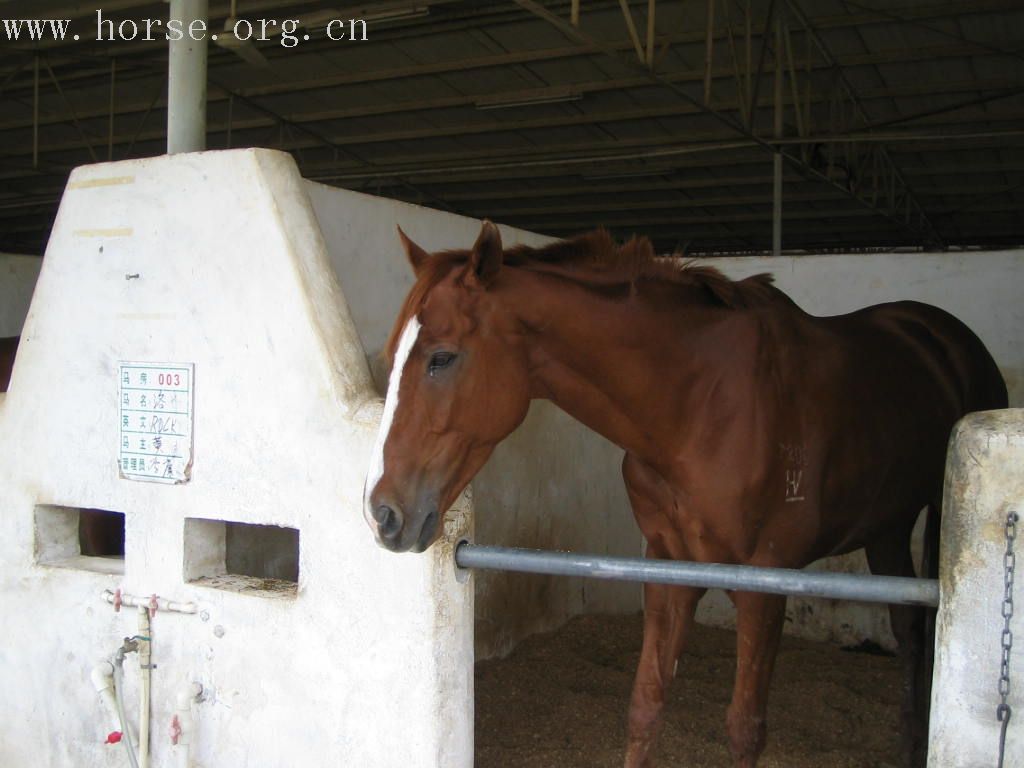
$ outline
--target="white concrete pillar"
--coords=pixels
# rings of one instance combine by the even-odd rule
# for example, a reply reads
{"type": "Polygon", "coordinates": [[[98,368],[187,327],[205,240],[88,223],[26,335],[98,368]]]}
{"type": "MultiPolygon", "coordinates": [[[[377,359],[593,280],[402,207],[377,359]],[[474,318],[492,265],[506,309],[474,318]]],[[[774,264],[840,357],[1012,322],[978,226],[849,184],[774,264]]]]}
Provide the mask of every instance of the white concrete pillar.
{"type": "Polygon", "coordinates": [[[179,24],[184,33],[180,40],[170,39],[169,44],[168,101],[167,124],[168,154],[202,151],[206,148],[207,58],[208,48],[208,0],[170,0],[169,19],[179,24]],[[201,35],[198,28],[201,22],[202,26],[201,35]]]}
{"type": "MultiPolygon", "coordinates": [[[[949,452],[944,493],[940,563],[941,600],[937,620],[936,655],[932,697],[928,768],[972,768],[996,765],[1001,731],[996,716],[1001,671],[1007,515],[1013,510],[1024,518],[1024,408],[968,414],[955,428],[949,452]]],[[[1015,638],[1010,658],[1010,693],[1008,701],[1013,713],[1007,734],[1004,766],[1024,765],[1024,535],[1015,541],[1016,564],[1013,613],[1010,628],[1015,638]]],[[[1017,532],[1024,532],[1024,519],[1017,524],[1017,532]]]]}

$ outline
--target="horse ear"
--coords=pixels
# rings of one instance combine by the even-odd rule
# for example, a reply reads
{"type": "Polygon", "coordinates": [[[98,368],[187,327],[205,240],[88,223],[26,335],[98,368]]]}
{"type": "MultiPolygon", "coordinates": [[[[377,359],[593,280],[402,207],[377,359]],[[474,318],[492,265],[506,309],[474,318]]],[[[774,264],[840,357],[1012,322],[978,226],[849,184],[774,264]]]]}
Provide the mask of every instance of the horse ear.
{"type": "Polygon", "coordinates": [[[408,259],[413,269],[415,274],[419,275],[431,255],[415,243],[406,235],[400,226],[397,226],[397,231],[408,259]]]}
{"type": "Polygon", "coordinates": [[[491,221],[485,219],[482,223],[481,231],[472,249],[470,262],[473,272],[478,280],[485,285],[492,281],[501,268],[503,260],[503,248],[499,230],[491,221]]]}

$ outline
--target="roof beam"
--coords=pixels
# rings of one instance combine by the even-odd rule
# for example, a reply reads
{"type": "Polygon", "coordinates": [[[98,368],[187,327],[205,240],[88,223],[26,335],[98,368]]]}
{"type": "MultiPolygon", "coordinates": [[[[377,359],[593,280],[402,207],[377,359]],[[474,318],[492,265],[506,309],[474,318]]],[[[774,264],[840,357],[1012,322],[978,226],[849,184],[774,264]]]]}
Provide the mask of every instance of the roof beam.
{"type": "MultiPolygon", "coordinates": [[[[643,214],[639,212],[633,215],[603,216],[600,220],[601,224],[610,228],[623,227],[633,227],[645,229],[661,225],[670,227],[705,226],[711,221],[706,215],[686,216],[671,213],[643,214]]],[[[873,216],[871,211],[859,206],[848,205],[838,208],[795,208],[788,211],[787,216],[792,222],[807,221],[830,225],[840,230],[847,227],[847,220],[869,221],[873,216]]],[[[503,221],[510,224],[528,226],[539,232],[574,230],[589,228],[595,225],[594,217],[569,216],[560,218],[506,216],[503,221]]],[[[763,206],[764,210],[716,214],[713,221],[734,224],[754,224],[763,237],[770,241],[772,214],[769,202],[763,206]]],[[[997,214],[992,220],[1003,220],[1012,225],[1020,206],[1004,205],[978,208],[977,213],[997,214]]],[[[877,222],[866,226],[878,227],[877,222]]],[[[1020,236],[1024,242],[1024,232],[1020,236]]]]}
{"type": "MultiPolygon", "coordinates": [[[[875,144],[909,143],[914,151],[928,143],[972,142],[972,146],[986,139],[1003,141],[1024,139],[1024,127],[997,131],[959,132],[899,132],[831,135],[827,134],[757,141],[741,138],[734,140],[720,140],[715,133],[689,142],[647,139],[633,143],[637,150],[621,151],[628,142],[618,141],[609,148],[608,141],[596,144],[598,151],[594,154],[578,154],[583,144],[568,145],[565,149],[572,154],[559,154],[553,146],[543,147],[539,156],[524,149],[521,155],[487,152],[477,156],[491,161],[477,164],[470,163],[436,166],[422,164],[423,155],[416,156],[417,164],[413,166],[398,165],[399,158],[377,159],[377,171],[341,173],[336,177],[350,180],[376,178],[389,175],[420,174],[445,174],[463,171],[486,170],[510,170],[532,165],[577,168],[629,161],[670,162],[674,167],[676,158],[692,155],[764,148],[765,143],[769,146],[791,147],[804,145],[827,144],[831,142],[875,144]]],[[[787,156],[792,166],[817,180],[824,180],[824,173],[792,161],[793,156],[787,156]]],[[[847,187],[838,186],[850,199],[856,199],[847,187]]],[[[455,154],[459,159],[468,159],[469,153],[455,154]]],[[[757,164],[755,157],[743,162],[757,164]]],[[[1019,122],[1019,117],[1013,117],[1014,122],[1019,122]]],[[[720,164],[717,157],[713,164],[720,164]]]]}
{"type": "Polygon", "coordinates": [[[852,7],[862,11],[866,11],[877,14],[887,21],[893,21],[903,24],[910,24],[921,27],[935,33],[961,40],[977,49],[1000,55],[1007,56],[1024,60],[1024,49],[1019,48],[1011,50],[980,41],[974,41],[969,39],[959,31],[959,25],[957,25],[957,31],[953,32],[943,28],[924,23],[924,19],[904,12],[899,14],[893,13],[891,9],[870,7],[850,0],[839,0],[846,7],[852,7]]]}
{"type": "MultiPolygon", "coordinates": [[[[768,187],[772,180],[772,175],[694,178],[690,176],[667,180],[655,177],[646,177],[630,181],[628,177],[621,180],[602,182],[596,178],[586,184],[571,183],[567,184],[554,183],[546,184],[542,187],[514,184],[504,188],[491,188],[485,191],[452,191],[438,192],[450,201],[501,203],[507,201],[582,197],[620,194],[631,192],[646,192],[650,193],[667,191],[708,190],[721,188],[768,187]]],[[[923,187],[918,191],[921,197],[939,197],[981,194],[995,189],[1000,193],[1015,189],[1016,185],[1002,184],[995,187],[975,184],[950,187],[923,187]]],[[[796,175],[785,179],[790,184],[816,184],[796,175]]],[[[964,173],[972,173],[968,167],[964,173]]]]}
{"type": "MultiPolygon", "coordinates": [[[[1024,93],[1024,86],[1012,79],[997,78],[947,83],[918,83],[902,86],[874,89],[860,93],[861,101],[907,96],[940,95],[991,91],[964,101],[865,126],[873,128],[911,121],[1017,95],[1024,93]]],[[[382,103],[290,114],[286,118],[295,123],[313,122],[473,106],[479,97],[474,94],[382,103]]],[[[572,84],[573,89],[585,94],[649,86],[651,81],[646,76],[597,80],[572,84]]],[[[159,99],[155,104],[150,100],[122,104],[114,113],[117,118],[166,106],[166,99],[159,99]]],[[[226,102],[235,94],[246,97],[246,89],[235,89],[231,92],[214,87],[209,96],[209,104],[226,102]]],[[[664,73],[665,78],[675,83],[699,82],[703,75],[695,71],[664,73]]],[[[0,122],[0,131],[20,130],[32,127],[33,120],[27,117],[0,122]]],[[[110,109],[95,108],[78,111],[78,120],[109,119],[110,109]]],[[[66,123],[66,117],[55,112],[41,118],[38,125],[45,126],[66,123]]],[[[715,79],[731,78],[734,72],[724,68],[714,71],[715,79]]],[[[819,92],[811,95],[810,104],[822,104],[829,96],[819,92]]],[[[719,109],[742,109],[746,106],[739,102],[720,104],[719,109]]],[[[758,107],[769,107],[773,103],[766,97],[759,100],[758,107]]],[[[819,62],[812,69],[817,70],[831,69],[830,65],[819,62]]],[[[916,60],[930,53],[922,49],[914,57],[903,60],[916,60]]],[[[865,64],[883,62],[882,56],[877,55],[871,60],[864,60],[865,64]]],[[[786,104],[792,104],[792,96],[786,96],[786,104]]],[[[952,54],[964,54],[961,48],[952,54]]],[[[904,57],[908,51],[901,51],[904,57]]]]}
{"type": "MultiPolygon", "coordinates": [[[[602,225],[611,227],[668,225],[681,227],[694,225],[705,226],[710,222],[706,215],[681,216],[670,212],[647,214],[638,213],[607,216],[601,218],[602,225]]],[[[787,217],[794,221],[805,220],[815,221],[825,219],[870,219],[874,215],[872,211],[859,206],[845,205],[827,209],[809,208],[788,210],[787,217]]],[[[573,227],[582,221],[592,221],[592,217],[564,216],[560,218],[537,216],[524,217],[508,216],[505,221],[514,224],[529,222],[531,226],[542,232],[552,229],[560,230],[573,227]]],[[[714,218],[715,222],[734,223],[755,223],[765,226],[765,234],[770,236],[770,227],[773,216],[769,200],[763,211],[748,211],[718,214],[714,218]]]]}
{"type": "MultiPolygon", "coordinates": [[[[614,198],[606,198],[598,202],[577,202],[561,205],[514,207],[501,208],[487,205],[486,210],[488,217],[541,217],[576,213],[583,214],[606,212],[623,212],[652,211],[670,209],[679,211],[706,208],[723,208],[768,205],[772,203],[769,185],[764,193],[740,196],[732,195],[717,197],[678,197],[666,199],[624,201],[614,198]]],[[[825,196],[817,191],[809,193],[791,193],[786,196],[787,205],[795,203],[833,202],[844,199],[837,193],[825,196]]],[[[482,206],[469,204],[469,211],[482,210],[482,206]]]]}
{"type": "MultiPolygon", "coordinates": [[[[648,75],[652,82],[668,88],[684,101],[713,117],[736,134],[759,146],[766,151],[774,153],[779,150],[769,142],[748,130],[739,122],[708,105],[702,103],[677,85],[655,71],[646,70],[642,64],[638,66],[626,57],[621,56],[617,49],[587,35],[559,17],[534,0],[513,0],[520,6],[547,21],[571,40],[584,45],[595,45],[604,53],[635,71],[639,69],[648,75]]],[[[890,196],[888,205],[879,206],[877,197],[870,198],[860,195],[853,189],[827,176],[800,157],[782,152],[788,163],[800,169],[803,174],[839,189],[866,209],[891,220],[929,244],[941,242],[933,227],[905,187],[901,188],[902,197],[890,196]],[[897,208],[904,200],[913,210],[911,215],[898,215],[897,208]]],[[[893,165],[892,170],[894,177],[898,177],[898,172],[893,165]]],[[[776,57],[782,53],[776,50],[776,57]]],[[[826,57],[830,56],[825,48],[826,57]]]]}
{"type": "MultiPolygon", "coordinates": [[[[606,197],[597,202],[575,202],[562,205],[505,207],[468,204],[468,211],[481,212],[494,219],[515,218],[540,218],[553,215],[591,214],[605,212],[640,212],[645,211],[741,208],[749,206],[767,206],[772,204],[770,182],[763,185],[764,191],[760,194],[732,195],[713,197],[678,197],[624,202],[620,199],[606,197]]],[[[1005,211],[1018,211],[1020,206],[1015,203],[998,203],[987,208],[980,208],[982,202],[998,199],[1021,185],[1002,185],[997,192],[987,187],[984,195],[956,206],[944,205],[936,207],[937,212],[947,216],[970,210],[1005,211]]],[[[842,199],[837,193],[825,197],[819,192],[790,192],[786,197],[786,204],[835,202],[842,199]]],[[[930,197],[949,197],[953,194],[970,197],[978,192],[942,190],[932,193],[930,197]]]]}
{"type": "MultiPolygon", "coordinates": [[[[502,66],[509,64],[548,61],[599,53],[595,47],[577,45],[552,49],[514,52],[498,56],[485,56],[366,72],[358,71],[237,90],[244,95],[253,97],[359,83],[502,66]]],[[[950,57],[978,55],[978,44],[963,39],[962,44],[912,49],[900,48],[878,54],[873,52],[844,56],[840,64],[844,67],[950,57]]],[[[102,79],[108,71],[105,57],[115,55],[123,62],[131,59],[125,44],[105,52],[91,52],[89,56],[73,55],[62,56],[63,49],[53,51],[51,61],[56,66],[62,59],[77,71],[63,75],[65,81],[90,78],[102,79]],[[89,61],[96,61],[96,67],[90,70],[82,66],[89,61]]],[[[658,40],[661,45],[704,44],[705,36],[701,33],[679,33],[659,36],[658,40]]],[[[838,28],[855,27],[853,15],[812,19],[819,28],[838,28]]],[[[27,51],[20,54],[20,60],[10,70],[0,69],[1,78],[24,66],[25,57],[32,54],[27,51]]],[[[621,52],[630,50],[632,45],[628,38],[608,43],[621,52]]],[[[940,7],[963,12],[962,3],[940,7]]],[[[924,18],[943,17],[952,14],[935,11],[924,18]]],[[[234,62],[233,55],[225,52],[221,60],[234,62]]],[[[1012,2],[1001,1],[987,5],[1013,6],[1012,2]]],[[[722,76],[734,77],[733,69],[727,69],[722,76]]],[[[726,41],[725,33],[717,33],[714,38],[726,41]]],[[[304,53],[316,55],[313,49],[303,49],[304,53]]],[[[754,38],[761,37],[759,29],[754,38]]]]}
{"type": "MultiPolygon", "coordinates": [[[[591,213],[605,211],[638,211],[664,209],[722,208],[769,204],[772,176],[665,180],[651,179],[610,185],[594,182],[584,185],[550,185],[540,189],[515,186],[508,189],[484,192],[438,193],[449,203],[465,202],[464,209],[482,213],[492,218],[515,216],[538,216],[550,213],[591,213]],[[661,198],[623,203],[620,196],[625,192],[655,193],[711,190],[723,187],[732,188],[754,188],[764,190],[761,194],[735,195],[712,197],[685,197],[661,198]],[[508,206],[507,201],[527,200],[533,201],[546,198],[577,199],[574,203],[550,206],[508,206]]],[[[924,188],[920,191],[921,197],[959,200],[956,205],[942,205],[942,212],[952,214],[972,210],[983,202],[1000,198],[1024,188],[1023,182],[1017,184],[985,185],[959,185],[951,187],[924,188]]],[[[48,187],[26,189],[0,196],[0,212],[38,208],[47,209],[59,203],[62,187],[48,187]]],[[[817,202],[833,198],[824,197],[818,192],[791,192],[786,202],[817,202]]],[[[796,176],[795,183],[805,181],[796,176]]]]}
{"type": "MultiPolygon", "coordinates": [[[[746,139],[722,140],[710,133],[705,141],[678,142],[670,136],[616,140],[611,146],[607,140],[511,149],[468,150],[425,154],[377,156],[371,167],[355,158],[303,164],[306,170],[322,180],[352,182],[399,178],[424,180],[443,175],[447,181],[454,174],[482,174],[483,178],[506,177],[526,170],[557,169],[562,175],[596,167],[604,168],[627,162],[643,162],[647,168],[661,169],[708,166],[712,162],[699,157],[715,152],[714,165],[759,165],[761,155],[748,154],[764,145],[797,146],[832,142],[887,143],[901,151],[917,151],[934,143],[969,142],[972,150],[984,145],[1006,146],[1008,141],[1017,142],[1024,136],[1024,129],[1013,128],[996,131],[937,131],[942,126],[932,126],[930,131],[898,132],[791,137],[755,142],[746,139]]],[[[318,136],[315,132],[302,128],[309,138],[290,137],[280,143],[280,148],[294,151],[321,147],[330,151],[344,148],[333,143],[346,137],[318,136]]],[[[0,179],[37,177],[38,172],[27,169],[20,171],[0,171],[0,179]]],[[[138,137],[139,142],[158,142],[164,134],[155,131],[138,137]]],[[[62,165],[48,164],[51,172],[69,171],[71,162],[65,159],[62,165]]],[[[19,164],[16,154],[0,158],[5,165],[19,164]]],[[[61,146],[65,151],[79,147],[80,141],[61,146]]],[[[1004,115],[1007,120],[1021,122],[1021,115],[1004,115]]],[[[222,131],[226,126],[213,125],[210,132],[222,131]]],[[[816,172],[816,181],[824,175],[816,172]]]]}
{"type": "MultiPolygon", "coordinates": [[[[904,222],[915,221],[914,229],[919,230],[927,245],[942,245],[941,239],[898,167],[889,155],[884,146],[874,145],[868,152],[872,165],[873,179],[879,175],[889,178],[890,202],[893,209],[900,205],[905,207],[904,222]]],[[[786,5],[803,27],[826,62],[832,66],[842,89],[852,105],[862,127],[871,122],[856,91],[853,87],[846,74],[817,30],[804,13],[798,0],[786,0],[786,5]]],[[[861,200],[860,191],[851,189],[851,194],[861,200]]],[[[843,132],[849,132],[854,126],[843,126],[843,132]]],[[[871,204],[875,204],[876,197],[873,193],[871,204]]],[[[860,162],[868,161],[866,156],[860,162]]]]}

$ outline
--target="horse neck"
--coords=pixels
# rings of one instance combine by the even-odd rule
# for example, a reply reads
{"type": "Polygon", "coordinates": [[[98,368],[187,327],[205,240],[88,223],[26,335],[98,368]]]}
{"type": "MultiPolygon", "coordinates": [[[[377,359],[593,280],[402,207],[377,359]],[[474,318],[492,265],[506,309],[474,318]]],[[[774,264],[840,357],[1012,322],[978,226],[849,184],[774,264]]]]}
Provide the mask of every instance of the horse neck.
{"type": "Polygon", "coordinates": [[[725,313],[711,305],[702,287],[650,286],[644,289],[588,285],[561,275],[522,269],[510,269],[499,296],[524,329],[532,397],[548,399],[580,421],[628,451],[657,464],[678,425],[690,423],[697,410],[708,407],[711,393],[724,374],[720,327],[725,313]]]}

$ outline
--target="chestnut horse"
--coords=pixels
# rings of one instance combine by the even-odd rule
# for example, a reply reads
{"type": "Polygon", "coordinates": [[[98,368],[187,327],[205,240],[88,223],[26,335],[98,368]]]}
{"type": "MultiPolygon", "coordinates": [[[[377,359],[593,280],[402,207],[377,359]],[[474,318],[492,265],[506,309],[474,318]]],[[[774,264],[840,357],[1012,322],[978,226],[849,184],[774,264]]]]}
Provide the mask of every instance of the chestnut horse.
{"type": "MultiPolygon", "coordinates": [[[[928,551],[934,556],[947,441],[953,424],[968,411],[1006,407],[1007,393],[1000,373],[980,340],[960,321],[938,308],[914,302],[886,303],[841,316],[820,318],[804,313],[764,275],[733,282],[714,269],[655,257],[646,238],[617,247],[603,230],[537,249],[520,246],[504,252],[497,228],[487,221],[472,249],[428,254],[398,231],[417,278],[388,341],[393,363],[375,457],[365,488],[365,515],[380,545],[397,552],[425,550],[441,534],[441,517],[502,440],[524,419],[531,398],[546,398],[625,450],[622,471],[636,520],[647,542],[647,557],[800,569],[819,558],[865,548],[872,572],[912,577],[911,531],[922,508],[929,507],[928,551]]],[[[645,584],[644,639],[629,710],[625,766],[651,766],[665,698],[703,589],[645,584]]],[[[785,597],[733,591],[737,627],[736,680],[726,718],[729,743],[735,766],[753,768],[765,745],[767,693],[784,621],[785,597]]],[[[930,675],[925,608],[892,606],[890,621],[908,670],[904,709],[907,759],[924,760],[930,675]]]]}
{"type": "MultiPolygon", "coordinates": [[[[124,519],[122,515],[101,510],[82,509],[79,513],[79,542],[81,554],[89,556],[124,556],[124,519]]],[[[0,337],[0,393],[7,392],[9,386],[15,360],[21,337],[0,337]]]]}

